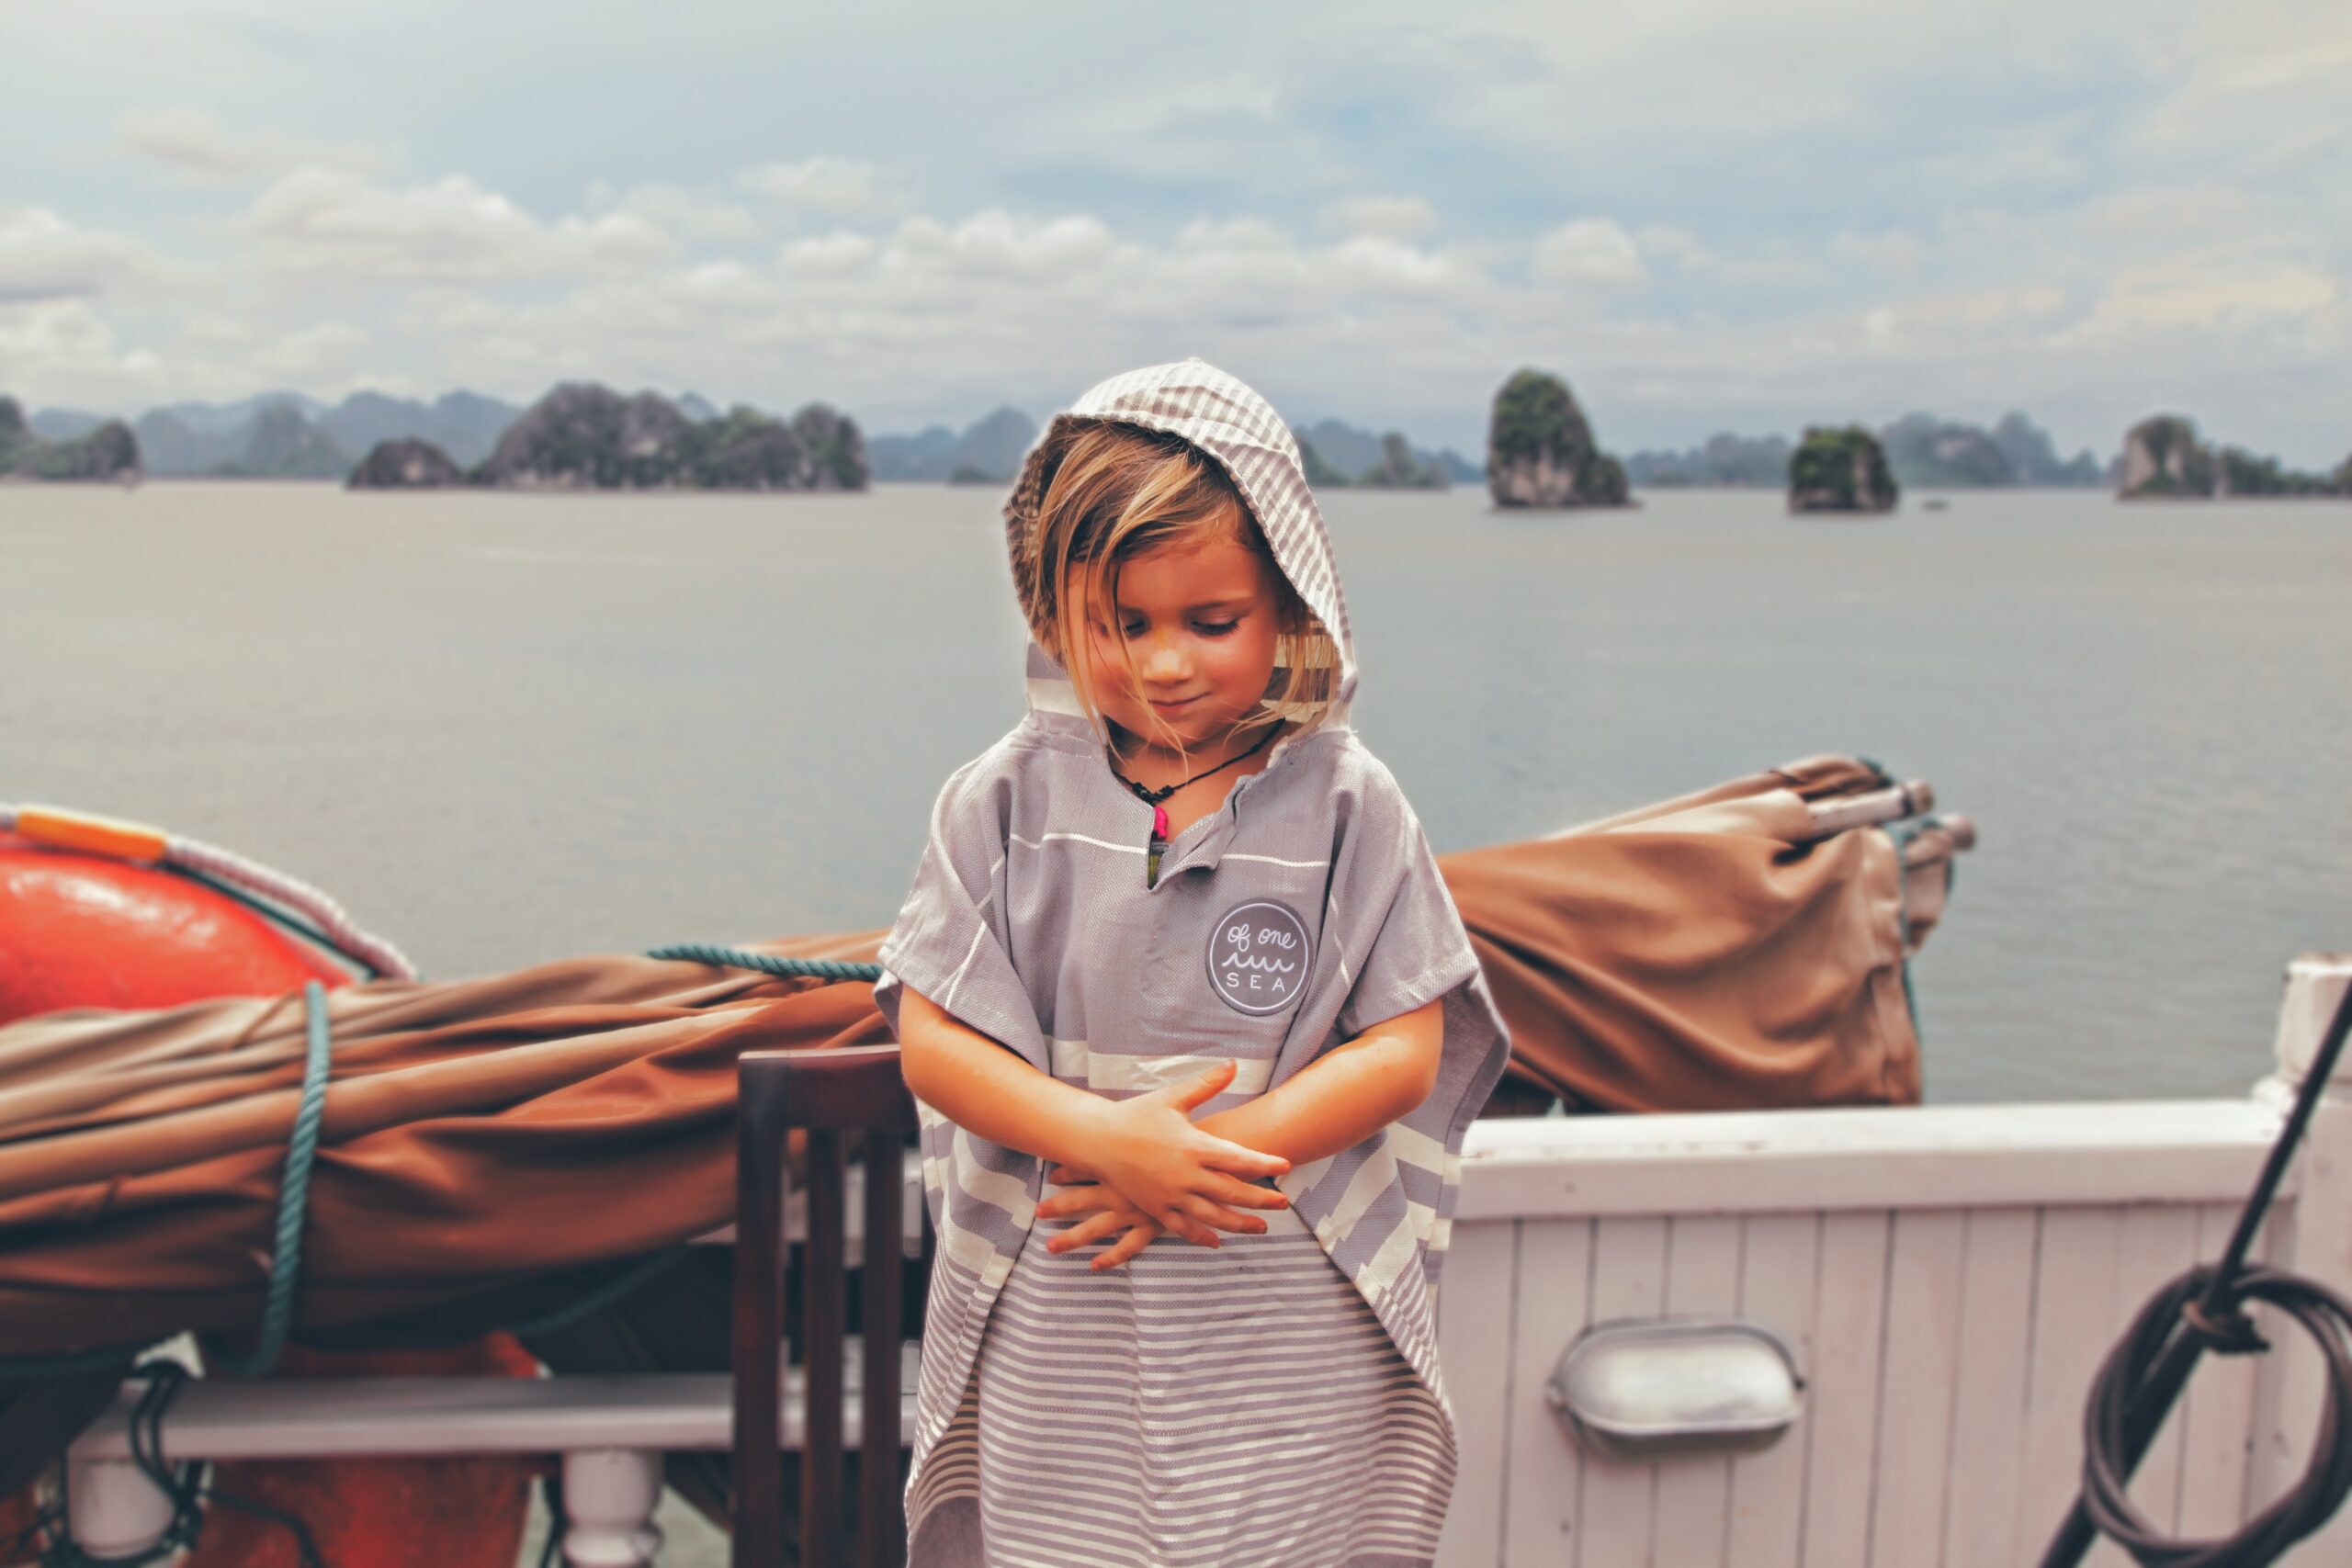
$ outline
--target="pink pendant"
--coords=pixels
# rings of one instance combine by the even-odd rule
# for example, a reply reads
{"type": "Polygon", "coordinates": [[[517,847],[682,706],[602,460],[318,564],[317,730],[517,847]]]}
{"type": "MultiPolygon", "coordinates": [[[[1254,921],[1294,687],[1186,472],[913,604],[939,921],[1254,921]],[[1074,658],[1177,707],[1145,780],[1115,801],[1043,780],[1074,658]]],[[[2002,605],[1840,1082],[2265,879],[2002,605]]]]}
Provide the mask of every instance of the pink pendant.
{"type": "Polygon", "coordinates": [[[1155,837],[1164,840],[1169,837],[1169,819],[1164,806],[1155,805],[1155,812],[1153,830],[1155,837]]]}

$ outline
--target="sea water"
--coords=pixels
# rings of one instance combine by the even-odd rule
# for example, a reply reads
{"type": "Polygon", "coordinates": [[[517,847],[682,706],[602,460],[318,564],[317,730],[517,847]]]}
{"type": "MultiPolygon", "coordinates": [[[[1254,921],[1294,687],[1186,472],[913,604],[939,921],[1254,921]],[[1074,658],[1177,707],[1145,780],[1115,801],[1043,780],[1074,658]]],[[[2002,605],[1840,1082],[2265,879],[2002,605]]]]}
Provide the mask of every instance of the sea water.
{"type": "MultiPolygon", "coordinates": [[[[1857,751],[1917,778],[1980,827],[1944,920],[1913,964],[1933,1101],[2235,1095],[2265,1069],[2283,962],[2352,942],[2352,513],[2341,502],[2121,505],[2102,492],[1967,492],[1871,520],[1791,519],[1770,491],[1651,492],[1635,511],[1509,514],[1465,491],[1326,495],[1363,664],[1357,726],[1398,776],[1440,852],[1537,835],[1815,752],[1857,751]]],[[[992,488],[891,486],[854,497],[349,493],[327,485],[183,482],[115,488],[0,486],[0,801],[40,801],[154,822],[310,879],[439,977],[503,970],[573,953],[887,926],[906,889],[941,780],[1020,716],[1022,641],[992,488]]]]}

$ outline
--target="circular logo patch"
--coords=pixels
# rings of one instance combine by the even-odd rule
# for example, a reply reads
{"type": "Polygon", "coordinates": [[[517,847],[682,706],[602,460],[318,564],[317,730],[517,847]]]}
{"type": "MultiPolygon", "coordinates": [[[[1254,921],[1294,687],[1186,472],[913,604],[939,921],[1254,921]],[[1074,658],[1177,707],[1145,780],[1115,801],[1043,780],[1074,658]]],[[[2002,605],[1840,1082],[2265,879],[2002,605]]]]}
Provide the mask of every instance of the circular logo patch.
{"type": "Polygon", "coordinates": [[[1237,906],[1216,922],[1207,946],[1207,965],[1212,987],[1229,1006],[1245,1014],[1261,1015],[1275,1012],[1295,1001],[1302,992],[1312,959],[1311,942],[1303,920],[1285,905],[1259,899],[1237,906]]]}

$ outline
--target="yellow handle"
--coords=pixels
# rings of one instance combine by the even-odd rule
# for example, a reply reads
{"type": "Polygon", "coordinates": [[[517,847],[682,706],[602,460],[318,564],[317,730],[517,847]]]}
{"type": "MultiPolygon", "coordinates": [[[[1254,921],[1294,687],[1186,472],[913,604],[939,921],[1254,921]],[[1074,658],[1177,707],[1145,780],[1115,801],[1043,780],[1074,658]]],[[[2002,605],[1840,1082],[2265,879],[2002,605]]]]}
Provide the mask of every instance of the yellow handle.
{"type": "Polygon", "coordinates": [[[162,862],[167,853],[167,834],[158,828],[54,807],[30,805],[19,807],[14,829],[25,838],[50,845],[130,860],[162,862]]]}

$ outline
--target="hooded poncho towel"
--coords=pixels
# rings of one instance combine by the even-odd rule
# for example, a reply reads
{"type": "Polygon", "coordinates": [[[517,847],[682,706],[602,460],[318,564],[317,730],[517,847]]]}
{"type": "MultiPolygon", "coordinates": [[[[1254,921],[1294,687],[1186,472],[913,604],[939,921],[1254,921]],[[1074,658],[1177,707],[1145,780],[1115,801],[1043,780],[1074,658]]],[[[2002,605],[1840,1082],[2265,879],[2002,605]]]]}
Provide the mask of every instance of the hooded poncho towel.
{"type": "Polygon", "coordinates": [[[904,986],[1044,1072],[1115,1098],[1150,1090],[1231,1057],[1238,1071],[1204,1115],[1276,1089],[1328,1050],[1381,1021],[1443,998],[1444,1042],[1437,1089],[1416,1111],[1358,1145],[1278,1179],[1291,1209],[1264,1212],[1266,1236],[1227,1235],[1214,1251],[1163,1235],[1121,1270],[1086,1273],[1090,1247],[1057,1257],[1029,1244],[1045,1177],[1040,1159],[980,1139],[922,1108],[924,1183],[939,1242],[928,1301],[909,1508],[913,1562],[1390,1565],[1428,1562],[1452,1485],[1454,1446],[1436,1353],[1435,1308],[1464,1133],[1506,1065],[1506,1030],[1420,826],[1393,777],[1349,727],[1357,666],[1332,547],[1289,429],[1252,389],[1195,359],[1107,379],[1053,421],[1027,459],[1004,510],[1014,564],[1073,431],[1110,420],[1180,435],[1220,464],[1239,489],[1283,573],[1336,642],[1340,668],[1312,711],[1216,808],[1176,835],[1147,886],[1153,810],[1120,783],[1060,664],[1034,639],[1027,649],[1028,711],[1008,735],[947,779],[910,891],[882,949],[875,998],[895,1031],[904,986]]]}

